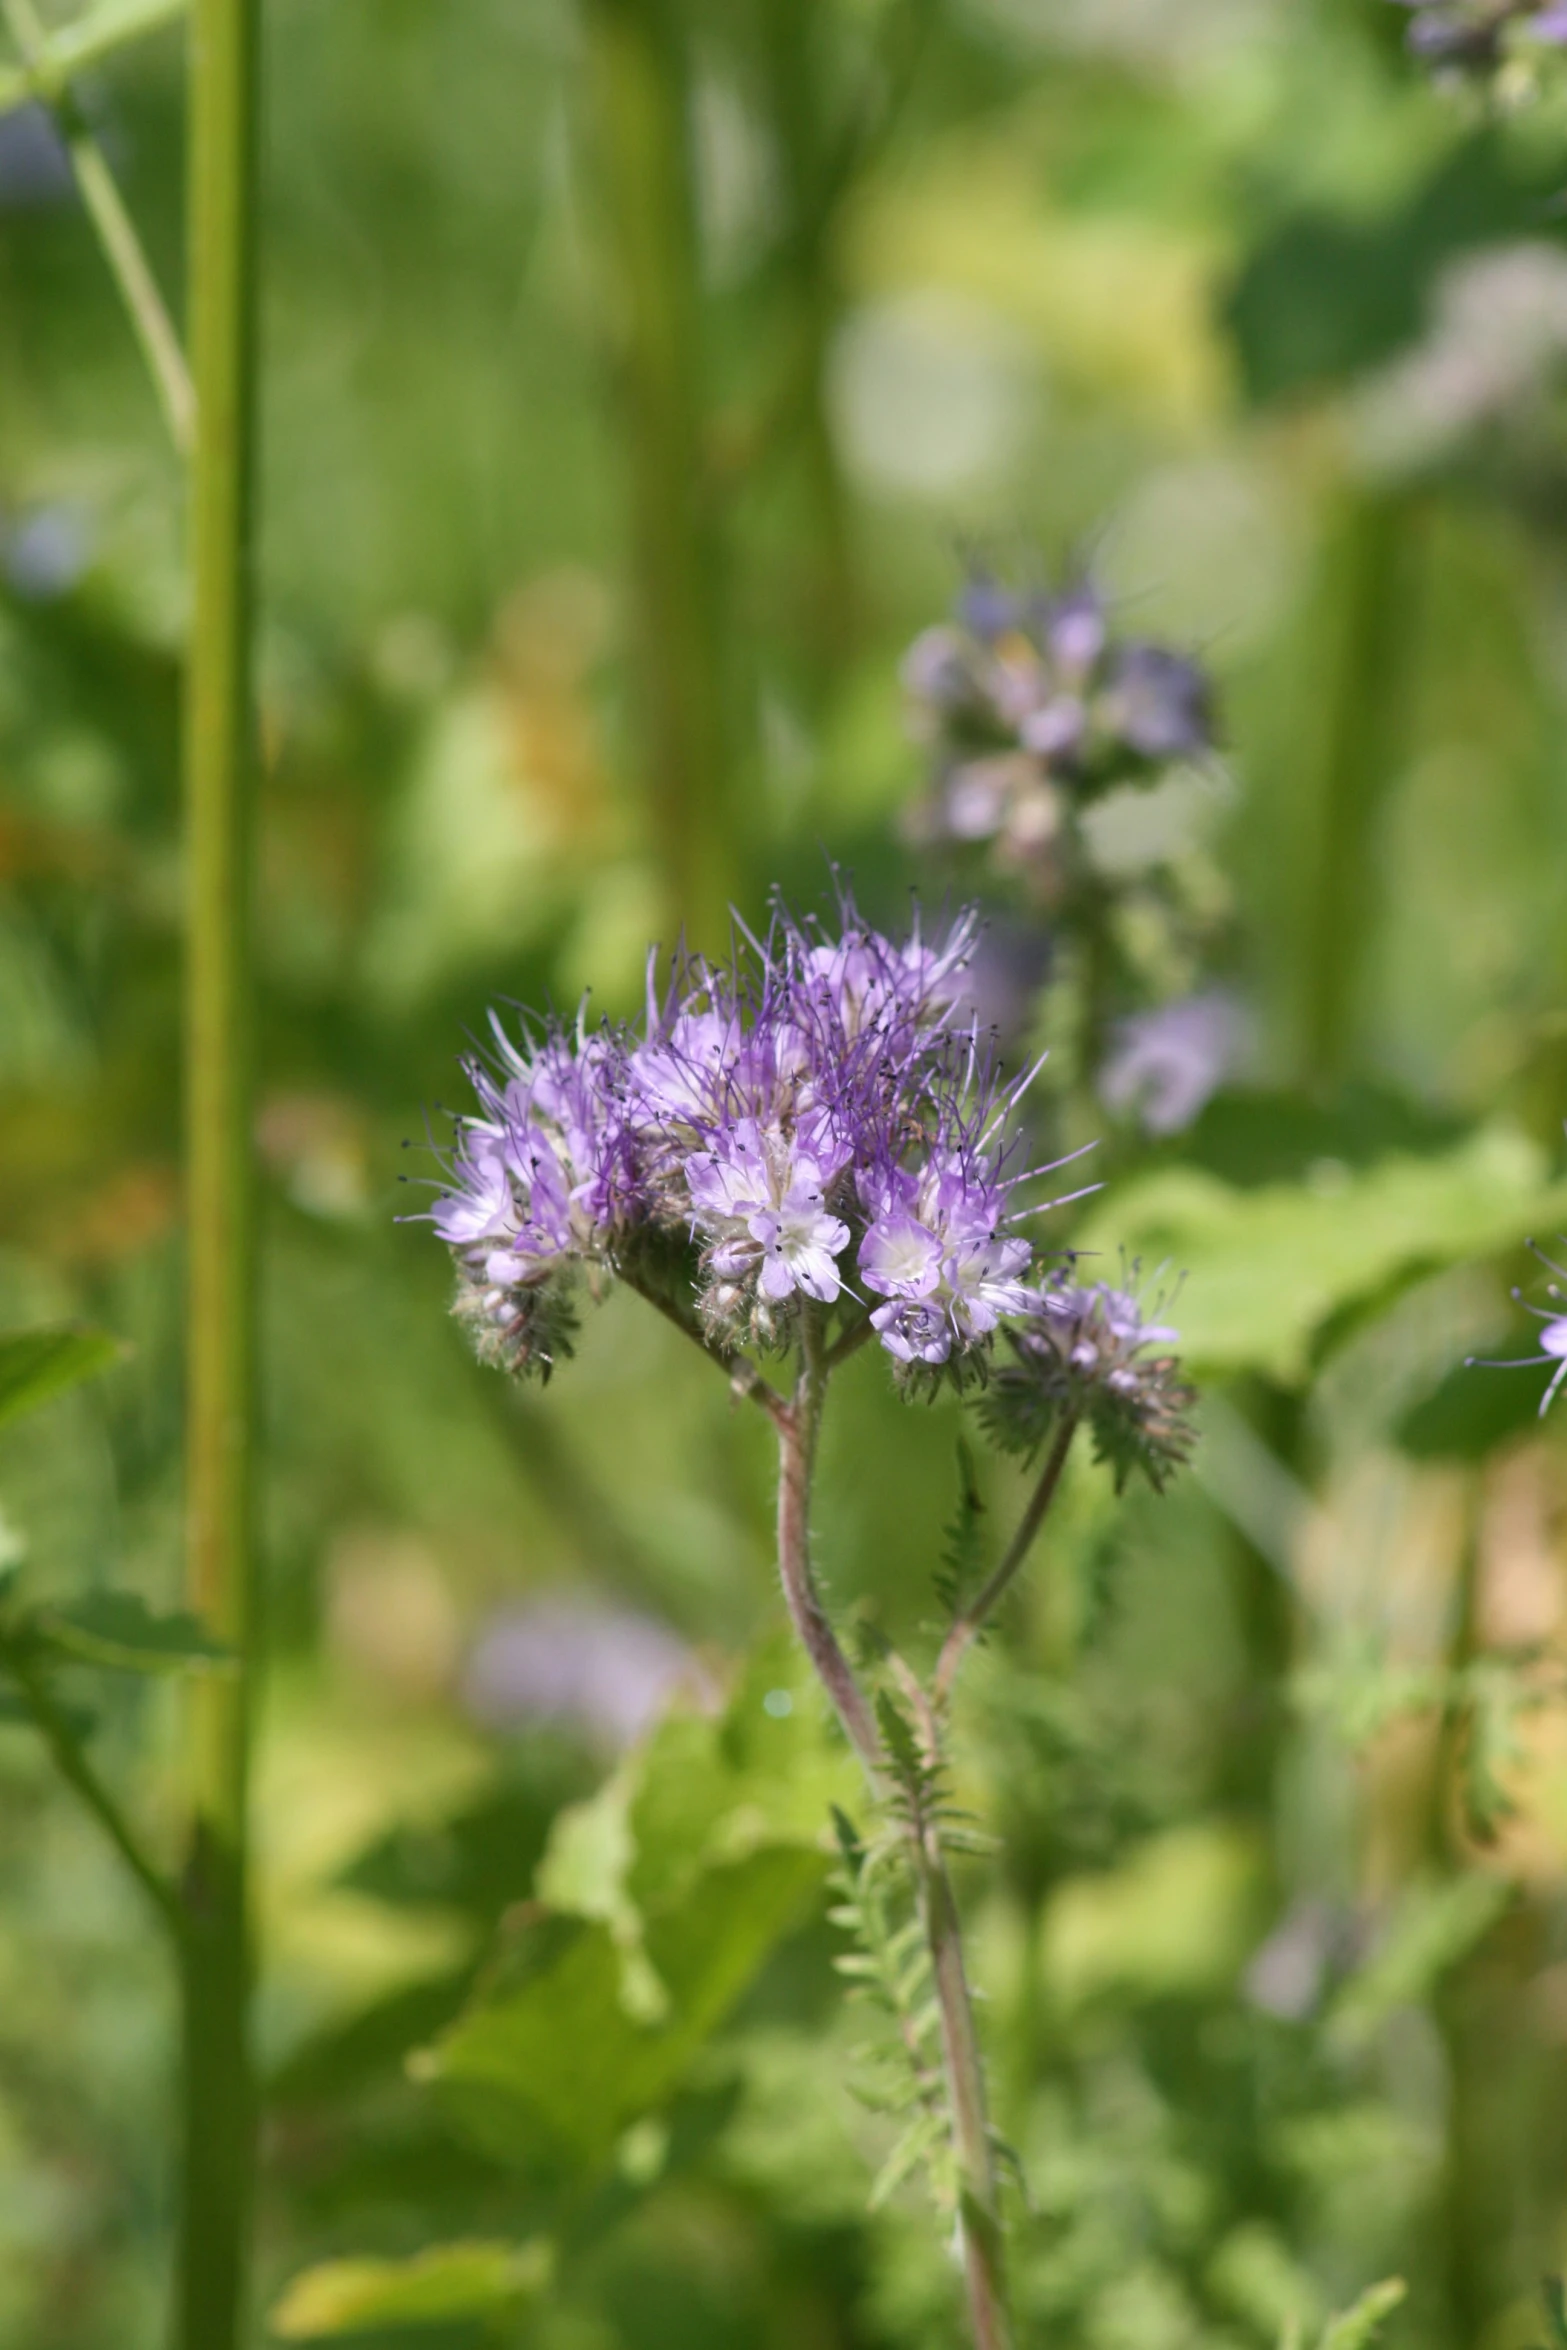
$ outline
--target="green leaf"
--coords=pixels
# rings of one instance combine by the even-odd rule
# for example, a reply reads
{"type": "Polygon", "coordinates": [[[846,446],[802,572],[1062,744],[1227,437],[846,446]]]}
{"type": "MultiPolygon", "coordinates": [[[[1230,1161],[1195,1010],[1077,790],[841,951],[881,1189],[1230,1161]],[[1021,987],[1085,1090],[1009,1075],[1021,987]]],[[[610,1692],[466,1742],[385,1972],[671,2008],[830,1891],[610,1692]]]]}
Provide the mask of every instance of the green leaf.
{"type": "Polygon", "coordinates": [[[210,1636],[195,1617],[183,1612],[155,1615],[137,1594],[102,1590],[65,1605],[38,1612],[34,1628],[50,1647],[74,1661],[117,1670],[151,1674],[222,1668],[233,1664],[233,1652],[210,1636]]]}
{"type": "Polygon", "coordinates": [[[328,2263],[305,2272],[292,2282],[270,2315],[271,2330],[284,2341],[318,2341],[509,2316],[539,2294],[549,2281],[552,2264],[550,2248],[541,2241],[520,2246],[490,2242],[465,2242],[436,2247],[406,2261],[350,2260],[328,2263]]]}
{"type": "Polygon", "coordinates": [[[947,2117],[941,2111],[922,2111],[903,2132],[876,2177],[870,2191],[869,2206],[873,2211],[882,2208],[935,2149],[948,2141],[947,2117]]]}
{"type": "Polygon", "coordinates": [[[1545,1156],[1534,1143],[1510,1129],[1487,1129],[1439,1156],[1392,1155],[1363,1170],[1325,1163],[1313,1183],[1239,1189],[1193,1168],[1168,1169],[1133,1181],[1097,1204],[1073,1244],[1115,1263],[1118,1251],[1186,1274],[1172,1317],[1180,1328],[1182,1355],[1195,1370],[1221,1374],[1250,1368],[1298,1385],[1312,1368],[1314,1347],[1346,1317],[1427,1272],[1513,1247],[1534,1231],[1567,1224],[1567,1186],[1547,1183],[1545,1156]]]}
{"type": "Polygon", "coordinates": [[[123,1356],[121,1343],[105,1332],[61,1324],[0,1336],[0,1425],[28,1413],[69,1388],[104,1371],[123,1356]]]}
{"type": "MultiPolygon", "coordinates": [[[[1394,1440],[1400,1449],[1414,1459],[1480,1460],[1498,1447],[1538,1427],[1541,1400],[1547,1383],[1548,1366],[1532,1371],[1500,1371],[1478,1363],[1455,1363],[1433,1390],[1406,1411],[1393,1428],[1394,1440]]],[[[1521,1343],[1517,1329],[1475,1349],[1478,1356],[1501,1362],[1539,1351],[1534,1328],[1521,1343]]]]}
{"type": "Polygon", "coordinates": [[[1349,2309],[1330,2318],[1320,2339],[1319,2350],[1365,2350],[1389,2314],[1405,2299],[1407,2288],[1404,2279],[1394,2277],[1383,2281],[1367,2289],[1349,2309]]]}
{"type": "Polygon", "coordinates": [[[423,2063],[422,2074],[438,2083],[451,2111],[488,2150],[507,2160],[528,2162],[543,2140],[589,2167],[607,2162],[626,2127],[673,2096],[697,2055],[826,1875],[824,1855],[777,1846],[703,1872],[675,1910],[646,1922],[645,1956],[668,2000],[664,2016],[655,2023],[630,2011],[624,1993],[623,1954],[610,1927],[599,1921],[550,1919],[523,1932],[544,1937],[539,1965],[505,1991],[477,2002],[423,2063]]]}

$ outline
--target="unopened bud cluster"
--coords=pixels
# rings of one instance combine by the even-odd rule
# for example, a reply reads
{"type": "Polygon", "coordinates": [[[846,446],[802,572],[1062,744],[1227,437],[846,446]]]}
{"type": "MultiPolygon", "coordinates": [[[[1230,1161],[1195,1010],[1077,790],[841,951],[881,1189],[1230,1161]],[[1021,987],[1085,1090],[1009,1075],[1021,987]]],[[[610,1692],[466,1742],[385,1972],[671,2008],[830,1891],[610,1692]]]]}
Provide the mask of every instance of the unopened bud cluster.
{"type": "Polygon", "coordinates": [[[995,1439],[1008,1449],[1032,1455],[1065,1420],[1090,1427],[1097,1457],[1110,1462],[1119,1488],[1135,1470],[1159,1490],[1188,1456],[1195,1438],[1191,1416],[1194,1398],[1173,1352],[1177,1331],[1147,1316],[1134,1292],[1104,1284],[1078,1286],[1066,1279],[1042,1290],[1036,1311],[1008,1333],[1013,1360],[995,1373],[985,1404],[985,1417],[995,1439]]]}

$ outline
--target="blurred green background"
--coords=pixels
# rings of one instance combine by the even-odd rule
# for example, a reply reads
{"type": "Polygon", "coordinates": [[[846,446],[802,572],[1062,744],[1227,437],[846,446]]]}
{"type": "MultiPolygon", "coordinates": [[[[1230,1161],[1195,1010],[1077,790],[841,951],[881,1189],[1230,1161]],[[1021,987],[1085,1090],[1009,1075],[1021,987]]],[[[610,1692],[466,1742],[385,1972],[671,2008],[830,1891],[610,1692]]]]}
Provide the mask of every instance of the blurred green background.
{"type": "MultiPolygon", "coordinates": [[[[1186,843],[1134,836],[1129,865],[1201,852],[1212,967],[1248,1012],[1245,1062],[1187,1132],[1155,1142],[1106,1117],[1105,1192],[1076,1212],[1086,1241],[1188,1269],[1174,1316],[1206,1393],[1202,1451],[1171,1499],[1123,1506],[1082,1466],[1031,1592],[977,1678],[964,1728],[968,1795],[1005,1844],[966,1876],[998,2109],[1030,2181],[1016,2254],[1025,2339],[1091,2350],[1244,2350],[1397,2270],[1412,2289],[1391,2341],[1527,2350],[1537,2275],[1567,2260],[1567,1735],[1560,1700],[1566,1463],[1531,1374],[1460,1374],[1466,1351],[1516,1352],[1523,1239],[1567,1221],[1567,266],[1567,114],[1552,96],[1505,120],[1424,84],[1378,0],[280,0],[268,10],[260,939],[269,1673],[259,1782],[267,2115],[262,2300],[311,2261],[468,2235],[557,2238],[556,2282],[500,2333],[543,2350],[896,2350],[958,2339],[946,2257],[913,2197],[864,2210],[876,2126],[849,2099],[832,1940],[812,1899],[593,2185],[564,2187],[543,2139],[500,2156],[404,2064],[454,2016],[563,1805],[586,1796],[673,1686],[712,1692],[771,1625],[768,1448],[675,1338],[614,1298],[547,1395],[478,1371],[447,1316],[448,1268],[398,1190],[489,1002],[637,1004],[647,940],[825,896],[831,857],[879,917],[950,886],[899,825],[924,778],[896,682],[902,648],[948,608],[968,562],[1092,564],[1127,626],[1198,651],[1217,678],[1224,732],[1186,843]]],[[[180,1571],[177,662],[183,624],[178,481],[132,341],[44,120],[0,121],[0,1325],[83,1315],[132,1342],[125,1365],[0,1441],[0,1543],[42,1594],[113,1582],[172,1600],[180,1571]]],[[[138,2350],[163,2338],[173,2002],[134,1895],[21,1730],[0,1726],[0,2340],[26,2350],[138,2350]]],[[[954,1495],[955,1408],[908,1411],[863,1355],[845,1379],[823,1471],[821,1558],[834,1597],[913,1637],[954,1495]]],[[[171,290],[180,270],[181,53],[165,30],[81,93],[171,290]]],[[[172,1804],[173,1698],[115,1699],[99,1751],[154,1824],[172,1804]]]]}

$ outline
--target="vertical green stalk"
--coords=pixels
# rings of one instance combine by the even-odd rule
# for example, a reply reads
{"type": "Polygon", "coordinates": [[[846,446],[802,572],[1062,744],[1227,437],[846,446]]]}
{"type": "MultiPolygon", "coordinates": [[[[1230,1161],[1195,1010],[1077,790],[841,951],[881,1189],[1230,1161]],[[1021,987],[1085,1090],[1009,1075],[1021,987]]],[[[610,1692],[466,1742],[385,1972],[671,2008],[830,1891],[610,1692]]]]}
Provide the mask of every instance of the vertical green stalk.
{"type": "Polygon", "coordinates": [[[191,620],[184,719],[188,879],[186,1002],[188,1373],[186,1481],[189,1601],[241,1660],[236,1674],[199,1679],[192,1685],[185,1902],[183,2151],[177,2320],[180,2350],[229,2350],[241,2338],[254,2171],[255,2087],[249,2039],[251,1960],[247,1906],[247,1817],[252,1688],[257,1637],[251,1452],[255,1411],[254,1211],[251,1170],[252,511],[254,459],[255,236],[258,84],[258,0],[194,0],[190,62],[190,331],[196,406],[190,501],[191,620]]]}
{"type": "Polygon", "coordinates": [[[797,435],[810,514],[804,629],[817,689],[828,690],[843,670],[851,639],[855,603],[847,506],[842,475],[830,427],[826,399],[828,356],[840,305],[832,242],[848,174],[836,168],[822,69],[823,11],[809,0],[766,0],[762,24],[767,85],[788,229],[783,255],[789,290],[793,398],[785,422],[797,435]]]}
{"type": "Polygon", "coordinates": [[[733,814],[724,793],[725,701],[719,544],[708,465],[699,258],[686,48],[678,0],[585,0],[594,157],[614,313],[614,348],[630,475],[634,627],[653,829],[670,916],[709,949],[723,942],[733,890],[733,814]]]}

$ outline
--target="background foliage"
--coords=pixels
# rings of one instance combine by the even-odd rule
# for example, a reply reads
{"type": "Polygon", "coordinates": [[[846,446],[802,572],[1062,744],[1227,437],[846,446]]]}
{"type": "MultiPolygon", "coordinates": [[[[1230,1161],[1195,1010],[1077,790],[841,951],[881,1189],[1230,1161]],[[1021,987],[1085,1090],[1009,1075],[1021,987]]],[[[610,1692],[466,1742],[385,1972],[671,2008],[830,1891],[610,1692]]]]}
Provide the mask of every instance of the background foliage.
{"type": "MultiPolygon", "coordinates": [[[[1523,1239],[1567,1223],[1559,1121],[1567,1098],[1566,122],[1554,98],[1508,120],[1428,89],[1380,0],[466,0],[276,0],[269,28],[262,954],[270,1671],[261,1784],[268,2113],[262,2270],[280,2336],[595,2350],[938,2346],[955,2338],[950,2268],[914,2198],[865,2190],[891,2139],[848,2089],[865,2023],[841,2005],[822,1820],[853,1788],[772,1627],[767,1446],[632,1300],[612,1300],[547,1396],[478,1372],[445,1315],[447,1271],[395,1183],[485,1001],[635,1002],[646,937],[825,889],[824,849],[889,918],[924,868],[897,823],[923,778],[895,683],[901,648],[949,603],[966,555],[1091,562],[1134,626],[1202,650],[1221,686],[1224,756],[1129,828],[1126,859],[1200,858],[1218,977],[1249,1007],[1247,1059],[1187,1132],[1154,1144],[1112,1119],[1080,1240],[1188,1268],[1175,1316],[1206,1391],[1202,1450],[1171,1498],[1112,1513],[1103,1472],[1075,1472],[1043,1566],[974,1680],[962,1794],[1003,1840],[966,1868],[997,2104],[1028,2183],[1017,2267],[1027,2338],[1122,2350],[1267,2343],[1396,2269],[1411,2281],[1390,2342],[1527,2345],[1535,2276],[1567,2256],[1567,1759],[1560,1690],[1564,1460],[1530,1374],[1461,1374],[1466,1351],[1514,1353],[1523,1239]],[[651,1742],[621,1753],[674,1679],[686,1692],[651,1742]]],[[[0,1326],[87,1319],[131,1342],[123,1362],[0,1434],[0,1559],[41,1606],[108,1584],[172,1603],[178,1516],[175,661],[182,621],[173,461],[48,126],[25,111],[0,124],[0,1326]]],[[[39,2350],[138,2350],[162,2331],[172,2014],[138,1898],[20,1728],[0,1725],[0,2335],[39,2350]]],[[[906,1411],[863,1356],[846,1376],[823,1467],[822,1564],[838,1605],[917,1637],[957,1492],[953,1409],[906,1411]]],[[[167,284],[178,283],[180,50],[172,32],[122,57],[86,95],[167,284]]],[[[172,1800],[168,1685],[99,1687],[98,1759],[155,1826],[172,1800]]],[[[984,1467],[981,1499],[1006,1516],[1012,1472],[984,1467]]],[[[997,926],[1033,971],[1016,907],[997,926]]]]}

